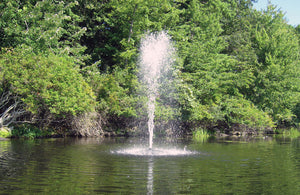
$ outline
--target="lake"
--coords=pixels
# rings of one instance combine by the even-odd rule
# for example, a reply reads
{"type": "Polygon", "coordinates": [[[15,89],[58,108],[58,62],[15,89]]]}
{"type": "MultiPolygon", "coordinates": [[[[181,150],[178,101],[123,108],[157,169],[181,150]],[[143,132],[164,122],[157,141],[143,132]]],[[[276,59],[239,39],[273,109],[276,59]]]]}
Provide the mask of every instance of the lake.
{"type": "Polygon", "coordinates": [[[211,139],[204,142],[190,139],[155,139],[153,147],[173,148],[192,152],[187,154],[171,156],[167,155],[156,156],[149,155],[145,156],[132,154],[118,153],[121,151],[132,148],[137,148],[148,141],[137,138],[70,138],[23,140],[14,139],[0,142],[0,194],[140,194],[300,194],[300,139],[287,139],[271,137],[264,138],[238,139],[211,139]]]}

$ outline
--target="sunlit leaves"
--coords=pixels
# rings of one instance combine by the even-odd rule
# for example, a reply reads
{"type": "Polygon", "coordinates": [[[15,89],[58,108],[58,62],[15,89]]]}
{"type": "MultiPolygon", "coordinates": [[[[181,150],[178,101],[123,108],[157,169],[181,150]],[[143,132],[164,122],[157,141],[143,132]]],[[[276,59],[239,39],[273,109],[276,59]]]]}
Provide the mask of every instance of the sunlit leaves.
{"type": "Polygon", "coordinates": [[[158,97],[157,115],[164,120],[175,115],[184,121],[207,121],[214,122],[221,120],[231,123],[242,123],[251,126],[262,127],[260,120],[271,127],[273,119],[276,124],[291,123],[299,116],[300,83],[299,48],[300,27],[293,28],[286,23],[283,13],[271,4],[265,11],[252,10],[251,0],[160,0],[156,1],[150,0],[105,0],[101,1],[91,0],[64,1],[42,0],[3,0],[0,4],[0,46],[3,53],[1,67],[7,67],[0,72],[11,85],[12,92],[20,94],[31,112],[35,112],[44,107],[56,114],[67,112],[74,114],[91,108],[80,99],[94,102],[85,94],[91,94],[91,88],[96,95],[100,111],[111,116],[139,117],[144,115],[142,105],[144,100],[138,101],[137,90],[137,68],[140,40],[148,32],[164,30],[171,36],[177,51],[175,72],[173,76],[177,79],[174,83],[177,93],[171,101],[179,107],[180,113],[161,103],[167,98],[163,96],[158,97]],[[80,64],[81,71],[72,64],[80,64]],[[23,48],[23,55],[18,48],[23,48]],[[84,81],[79,72],[84,76],[84,81]]]}
{"type": "Polygon", "coordinates": [[[82,28],[77,25],[79,21],[79,16],[75,15],[71,10],[77,3],[65,3],[61,1],[43,0],[45,1],[19,1],[21,0],[14,1],[6,0],[0,4],[0,8],[2,6],[0,23],[2,34],[0,46],[3,47],[16,47],[23,44],[32,48],[34,53],[47,52],[51,52],[57,54],[71,55],[76,57],[77,61],[75,62],[82,64],[86,58],[83,54],[85,47],[81,46],[79,40],[85,32],[86,28],[82,28]]]}
{"type": "Polygon", "coordinates": [[[254,44],[256,51],[258,62],[259,63],[255,66],[254,73],[256,77],[253,88],[256,94],[250,97],[258,107],[262,108],[272,116],[279,122],[290,122],[293,117],[291,110],[294,108],[298,101],[299,97],[299,85],[300,81],[299,74],[300,67],[299,66],[299,48],[298,39],[293,28],[284,21],[282,13],[275,11],[275,7],[270,5],[263,15],[256,16],[258,23],[256,24],[255,35],[254,44]]]}
{"type": "Polygon", "coordinates": [[[25,104],[28,111],[37,114],[44,111],[48,111],[53,114],[59,115],[63,115],[67,114],[74,115],[84,112],[93,110],[95,106],[95,98],[91,89],[80,74],[78,69],[74,64],[73,59],[65,56],[63,57],[59,57],[53,54],[50,54],[46,56],[40,55],[36,55],[32,53],[22,52],[23,48],[3,54],[0,59],[1,70],[3,71],[4,81],[8,86],[12,92],[17,94],[25,104]]]}

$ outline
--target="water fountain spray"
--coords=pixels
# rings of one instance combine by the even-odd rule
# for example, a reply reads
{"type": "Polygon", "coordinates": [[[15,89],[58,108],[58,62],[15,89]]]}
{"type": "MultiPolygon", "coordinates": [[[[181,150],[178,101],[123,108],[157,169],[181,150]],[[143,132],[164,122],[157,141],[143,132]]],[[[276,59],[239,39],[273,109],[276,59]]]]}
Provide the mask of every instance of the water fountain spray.
{"type": "MultiPolygon", "coordinates": [[[[191,151],[185,148],[180,150],[176,147],[172,147],[165,145],[161,145],[153,147],[153,136],[155,112],[155,106],[158,98],[166,103],[171,103],[168,98],[174,91],[174,82],[173,78],[174,72],[173,73],[174,67],[172,67],[176,58],[176,53],[169,35],[164,31],[160,32],[147,34],[141,41],[139,63],[139,76],[143,91],[147,97],[147,105],[146,103],[148,118],[149,143],[148,147],[143,144],[139,145],[134,144],[134,147],[123,148],[111,152],[115,154],[152,157],[159,156],[182,156],[199,154],[197,152],[191,151]]],[[[149,163],[148,178],[148,182],[147,186],[151,195],[153,191],[153,164],[150,159],[149,163]]]]}
{"type": "Polygon", "coordinates": [[[158,33],[151,33],[141,40],[140,55],[140,64],[141,82],[145,85],[145,89],[148,99],[147,105],[148,119],[149,144],[149,149],[152,149],[153,139],[154,122],[155,112],[155,102],[158,95],[158,87],[164,83],[160,83],[161,78],[165,76],[166,73],[168,73],[174,61],[174,52],[175,50],[173,46],[170,38],[166,32],[163,31],[158,33]]]}

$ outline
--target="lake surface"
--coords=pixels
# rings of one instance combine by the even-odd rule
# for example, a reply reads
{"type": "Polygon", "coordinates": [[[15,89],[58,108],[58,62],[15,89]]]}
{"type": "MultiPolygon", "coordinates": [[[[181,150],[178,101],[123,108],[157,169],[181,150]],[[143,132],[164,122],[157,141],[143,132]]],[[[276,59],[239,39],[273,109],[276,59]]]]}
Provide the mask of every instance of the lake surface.
{"type": "Polygon", "coordinates": [[[209,140],[204,142],[189,140],[155,140],[153,147],[164,147],[182,150],[190,151],[189,155],[167,156],[169,155],[153,156],[149,155],[144,156],[118,153],[121,151],[141,146],[143,142],[136,138],[99,138],[79,139],[73,138],[26,140],[12,140],[0,142],[0,194],[139,194],[300,194],[300,139],[286,139],[269,137],[265,139],[259,138],[248,140],[209,140]]]}

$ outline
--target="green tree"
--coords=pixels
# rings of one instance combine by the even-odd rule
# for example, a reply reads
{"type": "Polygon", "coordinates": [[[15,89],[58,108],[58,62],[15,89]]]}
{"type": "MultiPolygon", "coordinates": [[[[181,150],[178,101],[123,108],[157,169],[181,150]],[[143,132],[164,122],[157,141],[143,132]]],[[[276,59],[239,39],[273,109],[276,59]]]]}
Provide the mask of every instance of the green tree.
{"type": "Polygon", "coordinates": [[[77,0],[70,3],[65,3],[61,1],[54,1],[50,0],[38,1],[5,0],[0,3],[0,14],[1,16],[0,21],[1,35],[0,47],[5,48],[14,48],[23,44],[32,47],[34,53],[46,52],[50,51],[56,54],[60,54],[74,56],[78,63],[82,64],[84,60],[88,57],[83,55],[84,49],[86,48],[80,45],[80,38],[85,33],[86,28],[80,28],[78,24],[81,18],[72,12],[72,8],[77,4],[77,0]]]}
{"type": "Polygon", "coordinates": [[[127,74],[124,70],[118,70],[111,74],[102,74],[99,81],[99,86],[97,94],[98,94],[98,99],[100,103],[100,110],[105,111],[108,115],[122,117],[120,116],[129,117],[135,117],[137,116],[135,108],[137,98],[134,98],[135,94],[130,94],[129,92],[130,88],[126,87],[126,83],[129,83],[128,79],[131,80],[131,76],[127,74]]]}
{"type": "Polygon", "coordinates": [[[284,19],[284,15],[280,11],[276,11],[276,7],[269,5],[267,10],[262,13],[257,13],[256,24],[255,28],[253,30],[253,37],[254,35],[253,46],[256,50],[257,60],[253,72],[255,76],[255,81],[253,82],[250,99],[258,106],[270,114],[278,123],[291,122],[294,116],[295,116],[292,111],[299,101],[300,82],[299,71],[300,73],[299,60],[299,49],[298,38],[295,33],[294,28],[288,25],[284,19]]]}
{"type": "Polygon", "coordinates": [[[177,79],[169,85],[178,90],[176,95],[168,93],[166,88],[161,89],[162,93],[157,99],[156,121],[177,120],[192,124],[210,123],[215,125],[219,120],[229,124],[239,123],[258,128],[273,126],[272,120],[280,124],[292,123],[295,118],[299,118],[299,77],[299,26],[294,28],[287,24],[281,11],[272,5],[262,12],[252,9],[253,0],[128,0],[105,0],[101,1],[91,0],[64,1],[42,0],[3,0],[0,4],[0,33],[2,89],[0,93],[9,91],[16,98],[15,102],[23,101],[25,109],[42,118],[49,114],[53,116],[77,115],[94,109],[96,97],[98,111],[116,123],[132,118],[144,120],[146,111],[143,105],[146,100],[144,96],[138,96],[140,88],[138,81],[138,64],[139,46],[141,38],[150,32],[165,30],[172,38],[177,49],[176,63],[172,77],[177,79]],[[173,109],[174,104],[179,107],[179,111],[173,109]]]}
{"type": "Polygon", "coordinates": [[[24,108],[40,119],[54,119],[57,117],[64,117],[77,115],[81,113],[92,111],[94,110],[96,105],[94,93],[79,72],[79,68],[74,63],[74,59],[66,56],[58,56],[51,53],[47,55],[33,53],[31,48],[26,47],[7,51],[0,56],[0,65],[3,78],[2,83],[2,87],[7,89],[18,96],[20,100],[24,103],[24,108]]]}
{"type": "Polygon", "coordinates": [[[183,81],[179,87],[180,99],[179,101],[182,107],[183,119],[191,122],[200,121],[210,121],[215,124],[218,121],[224,121],[229,125],[235,123],[245,124],[252,127],[261,128],[268,126],[273,126],[272,121],[268,115],[262,111],[246,98],[245,94],[252,85],[255,78],[252,67],[256,57],[255,52],[252,48],[250,32],[247,32],[248,27],[248,23],[241,25],[235,24],[235,20],[247,21],[248,17],[251,12],[250,8],[251,2],[249,1],[219,1],[217,0],[204,2],[196,1],[185,1],[180,4],[180,8],[184,10],[181,16],[182,20],[179,24],[178,31],[171,32],[177,42],[179,55],[183,63],[181,77],[183,81]]]}
{"type": "MultiPolygon", "coordinates": [[[[154,1],[150,0],[144,1],[139,0],[123,1],[118,0],[101,2],[97,1],[89,1],[81,0],[78,6],[75,6],[74,12],[83,17],[82,26],[87,26],[87,32],[82,38],[82,43],[87,46],[86,52],[92,56],[92,63],[96,62],[102,74],[95,79],[89,80],[92,82],[100,104],[100,110],[113,118],[140,116],[144,114],[138,114],[141,106],[137,105],[136,97],[138,88],[137,75],[138,51],[140,39],[149,31],[153,31],[171,28],[179,20],[179,16],[173,13],[177,10],[172,5],[172,1],[164,1],[166,0],[154,1]],[[97,84],[93,81],[97,80],[97,84]]],[[[82,72],[91,72],[85,70],[82,72]]]]}
{"type": "Polygon", "coordinates": [[[165,0],[154,1],[152,0],[133,0],[125,1],[121,0],[103,1],[95,1],[79,0],[77,5],[73,7],[73,12],[81,18],[80,26],[87,29],[80,42],[87,47],[86,53],[93,56],[89,64],[102,60],[99,66],[102,71],[112,71],[116,67],[126,68],[128,67],[135,68],[138,50],[139,42],[142,36],[149,31],[154,31],[167,30],[171,28],[175,28],[176,24],[179,19],[178,10],[173,5],[173,1],[165,0]]]}

